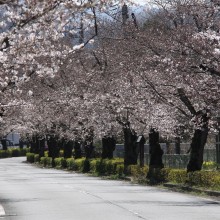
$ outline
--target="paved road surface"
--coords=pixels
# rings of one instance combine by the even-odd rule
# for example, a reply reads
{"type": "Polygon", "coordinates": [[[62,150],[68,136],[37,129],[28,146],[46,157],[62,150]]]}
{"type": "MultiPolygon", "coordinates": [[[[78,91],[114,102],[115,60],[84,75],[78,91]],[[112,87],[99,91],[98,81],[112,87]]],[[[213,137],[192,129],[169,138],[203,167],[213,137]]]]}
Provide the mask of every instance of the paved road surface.
{"type": "Polygon", "coordinates": [[[100,180],[99,178],[89,177],[81,174],[77,174],[64,171],[49,169],[40,169],[22,162],[26,158],[13,158],[9,159],[0,159],[0,204],[2,204],[6,212],[6,216],[0,218],[8,220],[143,220],[209,220],[220,220],[220,205],[218,202],[178,193],[171,192],[152,187],[133,185],[127,182],[119,181],[112,181],[100,180]]]}

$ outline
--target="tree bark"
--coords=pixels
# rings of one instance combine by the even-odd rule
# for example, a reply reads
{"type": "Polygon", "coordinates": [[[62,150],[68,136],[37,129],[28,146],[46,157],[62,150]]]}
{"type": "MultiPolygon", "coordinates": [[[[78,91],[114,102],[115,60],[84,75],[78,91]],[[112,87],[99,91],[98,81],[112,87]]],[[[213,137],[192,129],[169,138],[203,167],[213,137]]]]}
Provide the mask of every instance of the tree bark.
{"type": "Polygon", "coordinates": [[[205,145],[207,140],[208,132],[208,128],[206,128],[201,130],[199,129],[195,130],[191,145],[190,152],[190,158],[189,162],[187,166],[187,172],[189,172],[198,171],[202,169],[203,159],[203,154],[205,145]]]}
{"type": "Polygon", "coordinates": [[[194,132],[194,136],[193,136],[191,145],[190,150],[190,158],[189,162],[187,166],[187,172],[191,172],[195,171],[200,170],[202,169],[203,157],[204,148],[207,140],[208,132],[208,124],[210,116],[209,115],[210,110],[208,109],[197,111],[195,109],[191,102],[182,88],[178,89],[177,90],[180,99],[185,105],[191,113],[191,114],[195,116],[195,126],[197,127],[194,132]]]}
{"type": "Polygon", "coordinates": [[[94,149],[93,142],[88,142],[90,143],[86,143],[85,148],[85,153],[86,159],[89,159],[94,157],[94,149]]]}
{"type": "Polygon", "coordinates": [[[81,144],[77,141],[75,141],[74,146],[74,154],[75,152],[74,158],[77,159],[82,157],[81,144]]]}
{"type": "Polygon", "coordinates": [[[164,166],[163,162],[162,164],[162,159],[163,151],[159,143],[159,134],[155,129],[151,129],[149,135],[149,151],[150,157],[149,170],[147,176],[151,181],[161,181],[161,179],[156,179],[159,177],[155,176],[155,175],[156,174],[158,169],[162,169],[164,166]]]}
{"type": "Polygon", "coordinates": [[[39,150],[37,140],[37,136],[35,135],[33,136],[32,137],[30,143],[30,152],[32,153],[39,154],[39,150]]]}
{"type": "Polygon", "coordinates": [[[88,133],[85,139],[85,145],[84,147],[86,159],[94,158],[95,154],[95,146],[93,145],[94,135],[94,131],[92,127],[88,129],[88,133]]]}
{"type": "Polygon", "coordinates": [[[7,147],[7,143],[6,139],[2,139],[1,141],[3,148],[3,150],[7,150],[8,148],[7,147]]]}
{"type": "Polygon", "coordinates": [[[190,150],[190,158],[189,162],[187,166],[187,172],[191,172],[198,171],[202,169],[203,159],[203,154],[205,145],[207,141],[208,133],[209,130],[208,127],[209,116],[207,115],[207,111],[203,112],[201,111],[197,113],[197,119],[201,125],[201,128],[199,128],[195,129],[193,138],[192,139],[190,150]]]}
{"type": "Polygon", "coordinates": [[[50,136],[47,141],[48,149],[48,156],[52,158],[52,164],[53,168],[55,166],[54,161],[54,159],[59,157],[59,152],[60,150],[58,142],[58,137],[54,136],[50,136]]]}
{"type": "Polygon", "coordinates": [[[39,137],[37,140],[39,151],[39,157],[41,157],[39,158],[44,157],[45,147],[45,138],[40,139],[39,137]]]}
{"type": "Polygon", "coordinates": [[[159,133],[153,129],[152,128],[149,134],[149,138],[150,158],[150,162],[149,167],[152,168],[163,168],[164,166],[162,162],[162,158],[163,152],[159,143],[159,133]]]}
{"type": "Polygon", "coordinates": [[[129,128],[125,128],[123,129],[124,133],[124,163],[125,167],[129,165],[136,165],[137,163],[137,156],[138,158],[137,149],[137,144],[136,146],[137,137],[136,133],[129,128]]]}
{"type": "Polygon", "coordinates": [[[24,145],[24,143],[22,139],[20,139],[19,142],[19,148],[22,149],[23,149],[24,145]]]}
{"type": "Polygon", "coordinates": [[[115,149],[116,145],[116,141],[114,137],[113,136],[111,137],[103,137],[102,140],[102,159],[107,159],[105,158],[112,159],[113,157],[113,153],[115,149]]]}
{"type": "Polygon", "coordinates": [[[138,142],[137,144],[138,152],[140,160],[140,167],[144,167],[144,145],[146,141],[143,135],[141,136],[139,136],[137,142],[138,142]]]}
{"type": "Polygon", "coordinates": [[[177,137],[175,139],[175,154],[180,154],[181,151],[180,146],[180,139],[181,138],[177,137]]]}
{"type": "Polygon", "coordinates": [[[68,140],[70,141],[66,140],[64,144],[64,158],[71,158],[72,156],[73,145],[73,141],[68,140]]]}

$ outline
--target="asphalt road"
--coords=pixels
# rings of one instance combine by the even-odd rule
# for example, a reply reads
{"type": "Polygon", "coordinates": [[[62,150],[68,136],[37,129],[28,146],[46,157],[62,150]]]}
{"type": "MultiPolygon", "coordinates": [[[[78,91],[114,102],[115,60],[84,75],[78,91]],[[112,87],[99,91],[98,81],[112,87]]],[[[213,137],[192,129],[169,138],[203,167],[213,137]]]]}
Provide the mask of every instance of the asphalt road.
{"type": "Polygon", "coordinates": [[[25,158],[0,159],[0,204],[2,204],[5,210],[6,216],[0,217],[1,219],[14,220],[142,220],[208,220],[206,219],[216,220],[220,220],[220,205],[217,201],[204,199],[190,195],[172,192],[158,188],[136,185],[121,181],[102,180],[99,178],[85,176],[86,175],[51,169],[42,169],[22,162],[25,158]]]}

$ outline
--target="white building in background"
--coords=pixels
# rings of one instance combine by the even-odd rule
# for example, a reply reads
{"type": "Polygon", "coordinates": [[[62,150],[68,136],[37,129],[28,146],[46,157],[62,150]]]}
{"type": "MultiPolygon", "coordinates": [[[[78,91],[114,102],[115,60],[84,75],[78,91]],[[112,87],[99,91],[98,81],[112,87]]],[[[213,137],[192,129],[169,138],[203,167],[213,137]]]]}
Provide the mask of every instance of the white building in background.
{"type": "Polygon", "coordinates": [[[20,135],[17,133],[12,132],[10,133],[6,136],[6,139],[11,141],[13,144],[14,145],[18,145],[19,143],[20,135]]]}

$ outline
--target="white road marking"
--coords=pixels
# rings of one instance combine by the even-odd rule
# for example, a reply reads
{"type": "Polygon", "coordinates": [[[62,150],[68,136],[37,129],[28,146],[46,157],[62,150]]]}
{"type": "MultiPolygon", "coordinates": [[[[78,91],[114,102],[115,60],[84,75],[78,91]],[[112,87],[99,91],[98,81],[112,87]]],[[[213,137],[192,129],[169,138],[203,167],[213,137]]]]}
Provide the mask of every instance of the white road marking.
{"type": "Polygon", "coordinates": [[[5,211],[3,207],[0,205],[0,216],[4,216],[5,215],[5,211]]]}

